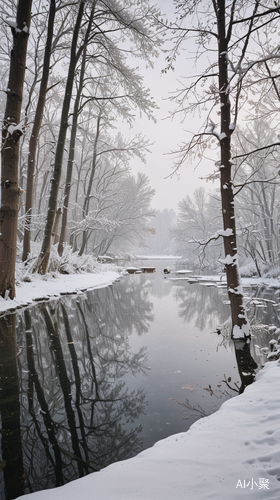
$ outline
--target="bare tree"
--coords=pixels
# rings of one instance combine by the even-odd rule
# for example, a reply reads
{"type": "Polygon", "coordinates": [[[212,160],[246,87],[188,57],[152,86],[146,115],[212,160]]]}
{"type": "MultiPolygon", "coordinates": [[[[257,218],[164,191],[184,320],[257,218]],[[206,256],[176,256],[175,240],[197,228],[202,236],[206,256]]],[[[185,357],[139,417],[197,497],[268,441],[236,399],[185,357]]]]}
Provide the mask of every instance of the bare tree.
{"type": "Polygon", "coordinates": [[[30,253],[31,229],[31,220],[33,196],[33,187],[34,171],[38,138],[43,116],[43,112],[45,104],[50,66],[50,62],[52,43],[56,4],[55,0],[50,0],[50,6],[48,24],[48,31],[43,66],[43,70],[39,93],[36,111],[29,144],[27,179],[25,209],[26,217],[24,234],[23,251],[22,260],[25,261],[30,253]]]}
{"type": "Polygon", "coordinates": [[[88,28],[86,32],[86,36],[84,40],[84,45],[81,66],[79,74],[79,82],[73,112],[73,119],[71,131],[71,135],[69,149],[69,153],[67,165],[66,181],[65,183],[63,203],[62,220],[58,249],[59,255],[62,255],[66,235],[68,211],[72,176],[73,164],[75,156],[75,147],[78,124],[78,119],[80,108],[81,97],[84,86],[85,73],[86,69],[86,59],[89,39],[92,28],[92,26],[95,10],[95,4],[93,2],[90,16],[88,28]]]}
{"type": "Polygon", "coordinates": [[[19,0],[17,10],[16,20],[9,20],[7,21],[11,28],[13,36],[13,46],[10,59],[10,69],[8,87],[6,91],[7,97],[6,107],[2,130],[2,145],[1,158],[2,162],[1,195],[0,224],[1,231],[0,242],[0,294],[4,297],[9,296],[12,300],[15,296],[15,271],[18,209],[20,190],[18,182],[19,141],[22,134],[22,128],[20,123],[27,50],[28,38],[30,25],[32,0],[19,0]]]}
{"type": "Polygon", "coordinates": [[[216,192],[211,194],[202,187],[195,190],[192,196],[188,195],[178,203],[178,217],[177,224],[172,227],[171,235],[176,244],[176,252],[184,257],[195,267],[203,268],[207,267],[217,272],[217,268],[221,267],[219,260],[222,254],[222,246],[219,237],[219,231],[222,222],[221,211],[220,207],[221,203],[220,198],[216,192]]]}
{"type": "Polygon", "coordinates": [[[62,111],[61,116],[60,129],[57,143],[53,175],[52,179],[46,223],[42,245],[39,257],[34,269],[39,271],[42,275],[47,272],[51,243],[52,231],[56,210],[58,193],[62,168],[62,165],[66,135],[68,126],[68,118],[74,80],[75,71],[78,59],[81,52],[81,47],[77,50],[77,46],[80,28],[84,11],[85,2],[81,0],[78,12],[72,40],[70,61],[62,111]]]}
{"type": "MultiPolygon", "coordinates": [[[[119,15],[117,2],[114,11],[102,2],[98,2],[96,12],[93,12],[94,34],[84,41],[84,48],[79,75],[79,80],[73,113],[73,118],[63,202],[63,212],[58,252],[61,256],[66,236],[67,222],[73,166],[75,155],[75,147],[77,132],[81,134],[85,116],[84,109],[88,110],[87,120],[95,121],[100,114],[101,107],[105,108],[107,103],[112,104],[102,112],[104,116],[114,109],[116,115],[107,119],[107,127],[113,127],[111,122],[119,116],[131,124],[134,118],[133,113],[135,106],[151,117],[151,111],[155,105],[142,85],[142,78],[127,65],[122,45],[118,46],[124,31],[131,34],[127,35],[135,39],[142,38],[141,46],[128,50],[135,55],[146,57],[145,48],[148,43],[151,47],[150,35],[145,27],[145,23],[150,15],[157,12],[144,2],[137,7],[131,4],[132,12],[127,11],[128,16],[123,13],[119,15]],[[141,17],[142,9],[145,9],[146,16],[141,17]],[[82,125],[78,132],[78,117],[82,125]],[[128,17],[132,20],[128,24],[128,17]],[[112,22],[115,27],[112,31],[112,22]]],[[[92,167],[83,210],[84,216],[87,216],[89,196],[95,172],[96,156],[96,144],[98,137],[93,138],[92,167]]],[[[81,252],[83,252],[87,239],[85,232],[81,252]]],[[[99,125],[95,131],[99,136],[99,125]]],[[[155,47],[158,42],[155,37],[155,47]]]]}
{"type": "Polygon", "coordinates": [[[239,129],[234,144],[237,158],[233,181],[235,190],[238,194],[237,200],[238,224],[241,234],[239,238],[246,255],[250,256],[254,261],[257,271],[261,275],[262,271],[267,271],[279,267],[279,240],[278,235],[280,196],[279,185],[279,156],[278,149],[273,147],[261,149],[264,145],[277,143],[277,136],[272,126],[265,120],[257,120],[249,123],[244,131],[239,129]],[[248,143],[252,151],[256,149],[256,153],[243,156],[248,148],[248,143]]]}
{"type": "MultiPolygon", "coordinates": [[[[61,122],[60,135],[57,146],[48,210],[43,242],[39,257],[34,269],[42,273],[47,271],[51,240],[51,234],[58,197],[59,187],[62,169],[63,153],[65,142],[68,117],[70,109],[70,102],[73,86],[73,68],[77,69],[77,62],[87,43],[95,48],[87,57],[95,64],[100,57],[100,65],[104,68],[104,72],[108,71],[109,66],[108,62],[110,59],[111,67],[118,68],[119,78],[119,86],[127,92],[128,87],[134,87],[134,103],[141,110],[151,116],[152,101],[149,96],[149,92],[142,90],[142,78],[134,71],[129,69],[123,62],[126,58],[123,49],[118,47],[118,43],[122,46],[124,38],[130,39],[135,45],[130,51],[134,56],[143,57],[148,61],[148,55],[155,54],[158,39],[152,36],[154,32],[156,10],[150,7],[146,0],[135,5],[129,1],[125,9],[120,9],[119,1],[115,0],[109,5],[101,0],[95,0],[92,5],[90,19],[85,5],[84,13],[84,23],[80,36],[81,42],[70,63],[68,80],[62,114],[63,118],[61,122]],[[71,90],[70,86],[70,72],[71,74],[71,90]],[[66,114],[66,103],[67,105],[67,117],[66,114]],[[97,13],[94,12],[97,7],[97,13]]],[[[111,89],[111,98],[117,98],[118,94],[118,87],[111,89]]],[[[85,101],[93,99],[97,96],[87,96],[85,91],[83,97],[85,101]]],[[[64,233],[58,250],[61,252],[64,238],[64,233]]],[[[66,181],[68,191],[70,182],[70,175],[66,181]]],[[[66,226],[64,216],[63,221],[63,232],[66,226]]],[[[68,194],[63,199],[67,201],[68,194]]],[[[89,72],[88,79],[92,76],[89,72]]],[[[131,115],[130,110],[126,113],[131,115]]],[[[74,55],[72,46],[72,57],[74,55]]],[[[77,99],[77,107],[79,103],[77,99]]]]}
{"type": "MultiPolygon", "coordinates": [[[[179,150],[180,157],[177,168],[199,147],[202,155],[210,139],[217,138],[219,153],[219,172],[223,225],[220,235],[223,239],[225,256],[222,262],[226,268],[228,293],[231,305],[232,327],[232,338],[250,337],[249,326],[243,301],[243,293],[239,275],[234,200],[234,192],[232,178],[232,164],[231,143],[232,135],[235,129],[240,108],[246,101],[246,95],[241,93],[253,83],[248,78],[248,73],[255,64],[260,63],[260,59],[250,60],[252,35],[265,24],[279,18],[279,8],[266,9],[258,0],[251,2],[240,2],[236,0],[228,3],[224,0],[200,1],[188,0],[182,1],[176,0],[178,17],[178,22],[174,24],[175,54],[185,40],[195,37],[198,45],[196,60],[198,65],[206,52],[208,61],[204,59],[205,66],[203,70],[193,77],[191,83],[178,90],[176,97],[181,112],[188,113],[198,109],[203,110],[207,116],[203,131],[193,135],[192,139],[179,150]],[[217,118],[211,119],[216,106],[220,108],[218,112],[218,124],[221,130],[217,130],[217,118]],[[215,54],[216,60],[210,55],[215,54]],[[196,98],[191,102],[191,96],[196,98]],[[188,24],[184,23],[188,18],[188,24]],[[230,98],[233,104],[232,108],[230,98]]],[[[174,62],[175,56],[169,57],[169,68],[174,62]]]]}
{"type": "Polygon", "coordinates": [[[129,160],[137,155],[144,162],[149,142],[141,136],[137,136],[131,140],[126,140],[119,134],[115,137],[111,137],[106,133],[108,117],[106,113],[102,115],[100,110],[100,114],[97,118],[96,131],[90,142],[90,149],[86,155],[82,155],[80,179],[84,179],[80,184],[80,192],[76,199],[80,201],[80,207],[76,207],[75,220],[70,221],[70,227],[76,240],[82,236],[82,241],[79,252],[82,256],[88,242],[91,242],[93,253],[101,253],[108,250],[110,246],[120,240],[123,233],[123,245],[127,245],[129,240],[142,241],[144,232],[141,228],[141,223],[144,227],[149,227],[149,218],[154,216],[154,211],[150,209],[149,204],[154,193],[148,185],[146,177],[138,176],[137,181],[130,175],[129,160]],[[88,167],[86,159],[87,155],[90,159],[88,167]],[[132,216],[133,207],[137,216],[132,216]],[[127,227],[125,233],[123,226],[127,227]],[[81,211],[81,216],[76,213],[81,211]],[[141,212],[141,202],[143,203],[141,212]]]}

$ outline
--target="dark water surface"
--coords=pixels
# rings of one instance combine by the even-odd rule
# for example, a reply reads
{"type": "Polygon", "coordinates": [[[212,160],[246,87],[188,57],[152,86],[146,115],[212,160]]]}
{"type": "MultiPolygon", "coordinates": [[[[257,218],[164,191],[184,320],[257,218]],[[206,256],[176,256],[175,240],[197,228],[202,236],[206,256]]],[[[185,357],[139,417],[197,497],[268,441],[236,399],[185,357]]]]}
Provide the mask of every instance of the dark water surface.
{"type": "MultiPolygon", "coordinates": [[[[226,399],[238,394],[241,384],[233,341],[216,334],[216,327],[229,317],[226,289],[222,286],[218,288],[171,278],[176,276],[164,277],[163,268],[168,265],[175,270],[177,263],[161,261],[141,263],[156,268],[156,273],[127,275],[112,286],[42,304],[7,316],[0,320],[0,400],[1,424],[0,500],[7,500],[28,492],[54,487],[100,469],[113,462],[131,457],[168,435],[187,430],[194,421],[217,410],[226,399]]],[[[265,301],[251,301],[249,314],[253,320],[278,326],[278,309],[273,301],[278,290],[256,289],[249,288],[246,292],[249,296],[265,297],[265,301]]],[[[252,340],[251,351],[258,364],[263,361],[255,355],[254,345],[266,346],[271,337],[267,335],[252,340]]]]}

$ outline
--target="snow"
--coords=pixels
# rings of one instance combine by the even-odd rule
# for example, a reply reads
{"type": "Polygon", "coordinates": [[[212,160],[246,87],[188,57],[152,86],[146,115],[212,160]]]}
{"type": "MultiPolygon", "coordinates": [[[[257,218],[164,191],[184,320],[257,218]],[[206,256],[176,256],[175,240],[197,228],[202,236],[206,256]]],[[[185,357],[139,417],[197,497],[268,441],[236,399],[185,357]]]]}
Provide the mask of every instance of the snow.
{"type": "Polygon", "coordinates": [[[14,135],[12,134],[16,131],[20,131],[18,132],[23,133],[22,126],[22,124],[14,125],[16,124],[10,124],[8,128],[7,129],[10,135],[14,135]]]}
{"type": "Polygon", "coordinates": [[[55,489],[43,491],[23,496],[25,500],[72,500],[80,498],[84,500],[102,500],[106,499],[121,500],[183,500],[187,498],[191,500],[225,500],[256,499],[278,500],[280,493],[280,445],[280,403],[279,399],[280,383],[280,361],[274,361],[267,364],[258,374],[254,383],[246,388],[244,393],[225,402],[217,412],[196,422],[187,432],[173,435],[157,443],[151,448],[128,460],[115,463],[102,470],[55,489]]]}
{"type": "Polygon", "coordinates": [[[7,17],[5,20],[6,24],[12,28],[15,29],[16,33],[24,32],[28,33],[28,28],[26,25],[21,31],[21,29],[17,27],[17,22],[14,20],[7,17]]]}
{"type": "Polygon", "coordinates": [[[14,131],[16,128],[17,127],[13,124],[11,124],[10,126],[9,124],[8,130],[7,128],[9,134],[12,135],[14,131]]]}
{"type": "Polygon", "coordinates": [[[62,294],[85,291],[87,289],[99,288],[110,285],[120,277],[121,273],[115,266],[109,265],[107,266],[103,264],[103,270],[95,273],[71,274],[62,274],[54,273],[45,277],[37,274],[30,275],[31,282],[21,282],[16,287],[16,298],[12,300],[7,298],[0,297],[0,314],[8,311],[38,303],[38,299],[45,300],[58,297],[62,294]]]}
{"type": "Polygon", "coordinates": [[[235,289],[232,288],[228,288],[228,292],[239,295],[243,295],[243,289],[242,285],[238,285],[235,289]]]}
{"type": "Polygon", "coordinates": [[[221,230],[216,231],[213,237],[216,238],[220,236],[228,237],[229,236],[233,235],[233,231],[232,228],[226,228],[225,230],[221,229],[221,230]]]}
{"type": "Polygon", "coordinates": [[[232,265],[236,264],[236,254],[235,256],[231,256],[229,253],[224,259],[219,259],[219,262],[226,265],[232,265]]]}
{"type": "Polygon", "coordinates": [[[221,140],[227,137],[226,133],[224,132],[219,135],[219,139],[221,140]]]}
{"type": "MultiPolygon", "coordinates": [[[[243,337],[243,336],[249,338],[250,334],[250,327],[248,321],[247,323],[242,325],[241,327],[237,325],[234,325],[232,335],[234,339],[239,339],[243,337]]],[[[240,318],[240,315],[239,316],[240,318]]]]}
{"type": "Polygon", "coordinates": [[[5,21],[8,25],[9,26],[12,28],[17,28],[17,23],[16,21],[12,19],[6,18],[5,21]]]}
{"type": "Polygon", "coordinates": [[[176,271],[176,274],[186,274],[193,273],[193,271],[184,269],[176,271]]]}

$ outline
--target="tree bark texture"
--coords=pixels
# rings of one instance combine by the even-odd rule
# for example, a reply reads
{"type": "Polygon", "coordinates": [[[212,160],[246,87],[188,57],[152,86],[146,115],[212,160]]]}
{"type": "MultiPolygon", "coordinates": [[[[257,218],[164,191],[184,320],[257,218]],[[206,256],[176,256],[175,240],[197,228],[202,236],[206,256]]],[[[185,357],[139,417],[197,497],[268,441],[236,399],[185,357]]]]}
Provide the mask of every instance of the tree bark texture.
{"type": "Polygon", "coordinates": [[[22,261],[26,261],[30,252],[31,232],[31,220],[33,201],[33,184],[36,153],[37,149],[38,137],[42,121],[46,97],[49,74],[52,45],[54,21],[55,17],[56,5],[55,0],[50,0],[50,6],[48,24],[48,30],[47,39],[44,56],[42,78],[40,86],[39,94],[35,116],[29,144],[26,194],[25,211],[26,217],[25,222],[22,261]]]}
{"type": "Polygon", "coordinates": [[[32,0],[19,0],[18,4],[16,21],[17,27],[12,27],[13,39],[13,46],[10,59],[10,68],[8,84],[6,106],[2,130],[2,148],[1,155],[2,165],[1,188],[0,231],[0,293],[2,297],[9,296],[12,300],[15,296],[15,271],[18,209],[20,189],[18,183],[19,143],[22,132],[20,124],[27,49],[29,29],[30,24],[32,0]]]}
{"type": "Polygon", "coordinates": [[[52,234],[53,238],[53,243],[54,245],[58,243],[59,241],[59,237],[58,230],[60,219],[62,212],[62,208],[61,210],[60,206],[56,212],[55,219],[54,221],[52,234]]]}
{"type": "Polygon", "coordinates": [[[239,275],[237,249],[236,231],[234,201],[234,197],[232,181],[231,146],[231,114],[229,94],[228,61],[228,45],[230,37],[230,33],[226,34],[225,0],[217,0],[218,41],[219,47],[218,53],[219,77],[219,86],[221,113],[220,156],[221,154],[220,175],[220,183],[224,232],[223,238],[224,242],[225,260],[228,294],[231,306],[232,326],[232,338],[245,338],[249,336],[249,324],[246,315],[246,311],[243,302],[243,293],[239,275]]]}
{"type": "Polygon", "coordinates": [[[44,275],[47,272],[49,260],[52,235],[52,230],[56,211],[58,194],[61,175],[64,149],[68,124],[68,118],[71,100],[76,67],[78,56],[76,52],[79,32],[83,15],[85,2],[81,1],[77,17],[72,40],[70,61],[62,111],[59,134],[56,150],[54,166],[54,170],[52,176],[47,215],[42,245],[39,257],[37,263],[33,269],[44,275]]]}

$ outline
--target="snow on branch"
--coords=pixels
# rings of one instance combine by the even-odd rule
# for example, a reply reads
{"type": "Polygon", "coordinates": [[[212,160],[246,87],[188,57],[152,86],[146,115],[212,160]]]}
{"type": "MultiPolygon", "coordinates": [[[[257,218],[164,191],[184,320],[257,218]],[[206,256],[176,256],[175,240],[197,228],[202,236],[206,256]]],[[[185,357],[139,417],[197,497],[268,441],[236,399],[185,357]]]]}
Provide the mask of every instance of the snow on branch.
{"type": "Polygon", "coordinates": [[[237,255],[232,256],[228,254],[224,259],[219,259],[219,261],[221,264],[228,265],[236,265],[237,257],[237,255]]]}
{"type": "Polygon", "coordinates": [[[207,240],[202,241],[198,241],[193,238],[193,242],[197,243],[202,246],[207,246],[211,241],[218,240],[221,236],[224,237],[228,237],[233,235],[233,230],[230,228],[225,229],[227,230],[222,230],[222,229],[215,232],[214,235],[210,236],[207,240]]]}
{"type": "Polygon", "coordinates": [[[110,232],[115,230],[121,223],[118,221],[114,221],[105,217],[100,217],[98,210],[93,210],[81,221],[78,222],[73,220],[69,221],[69,225],[72,229],[71,234],[78,235],[87,230],[92,229],[101,229],[106,232],[110,232]]]}
{"type": "Polygon", "coordinates": [[[26,25],[21,29],[17,26],[17,22],[12,19],[8,18],[5,18],[5,21],[7,25],[11,27],[12,31],[13,29],[15,33],[19,33],[24,32],[28,34],[29,33],[28,26],[26,25]]]}

